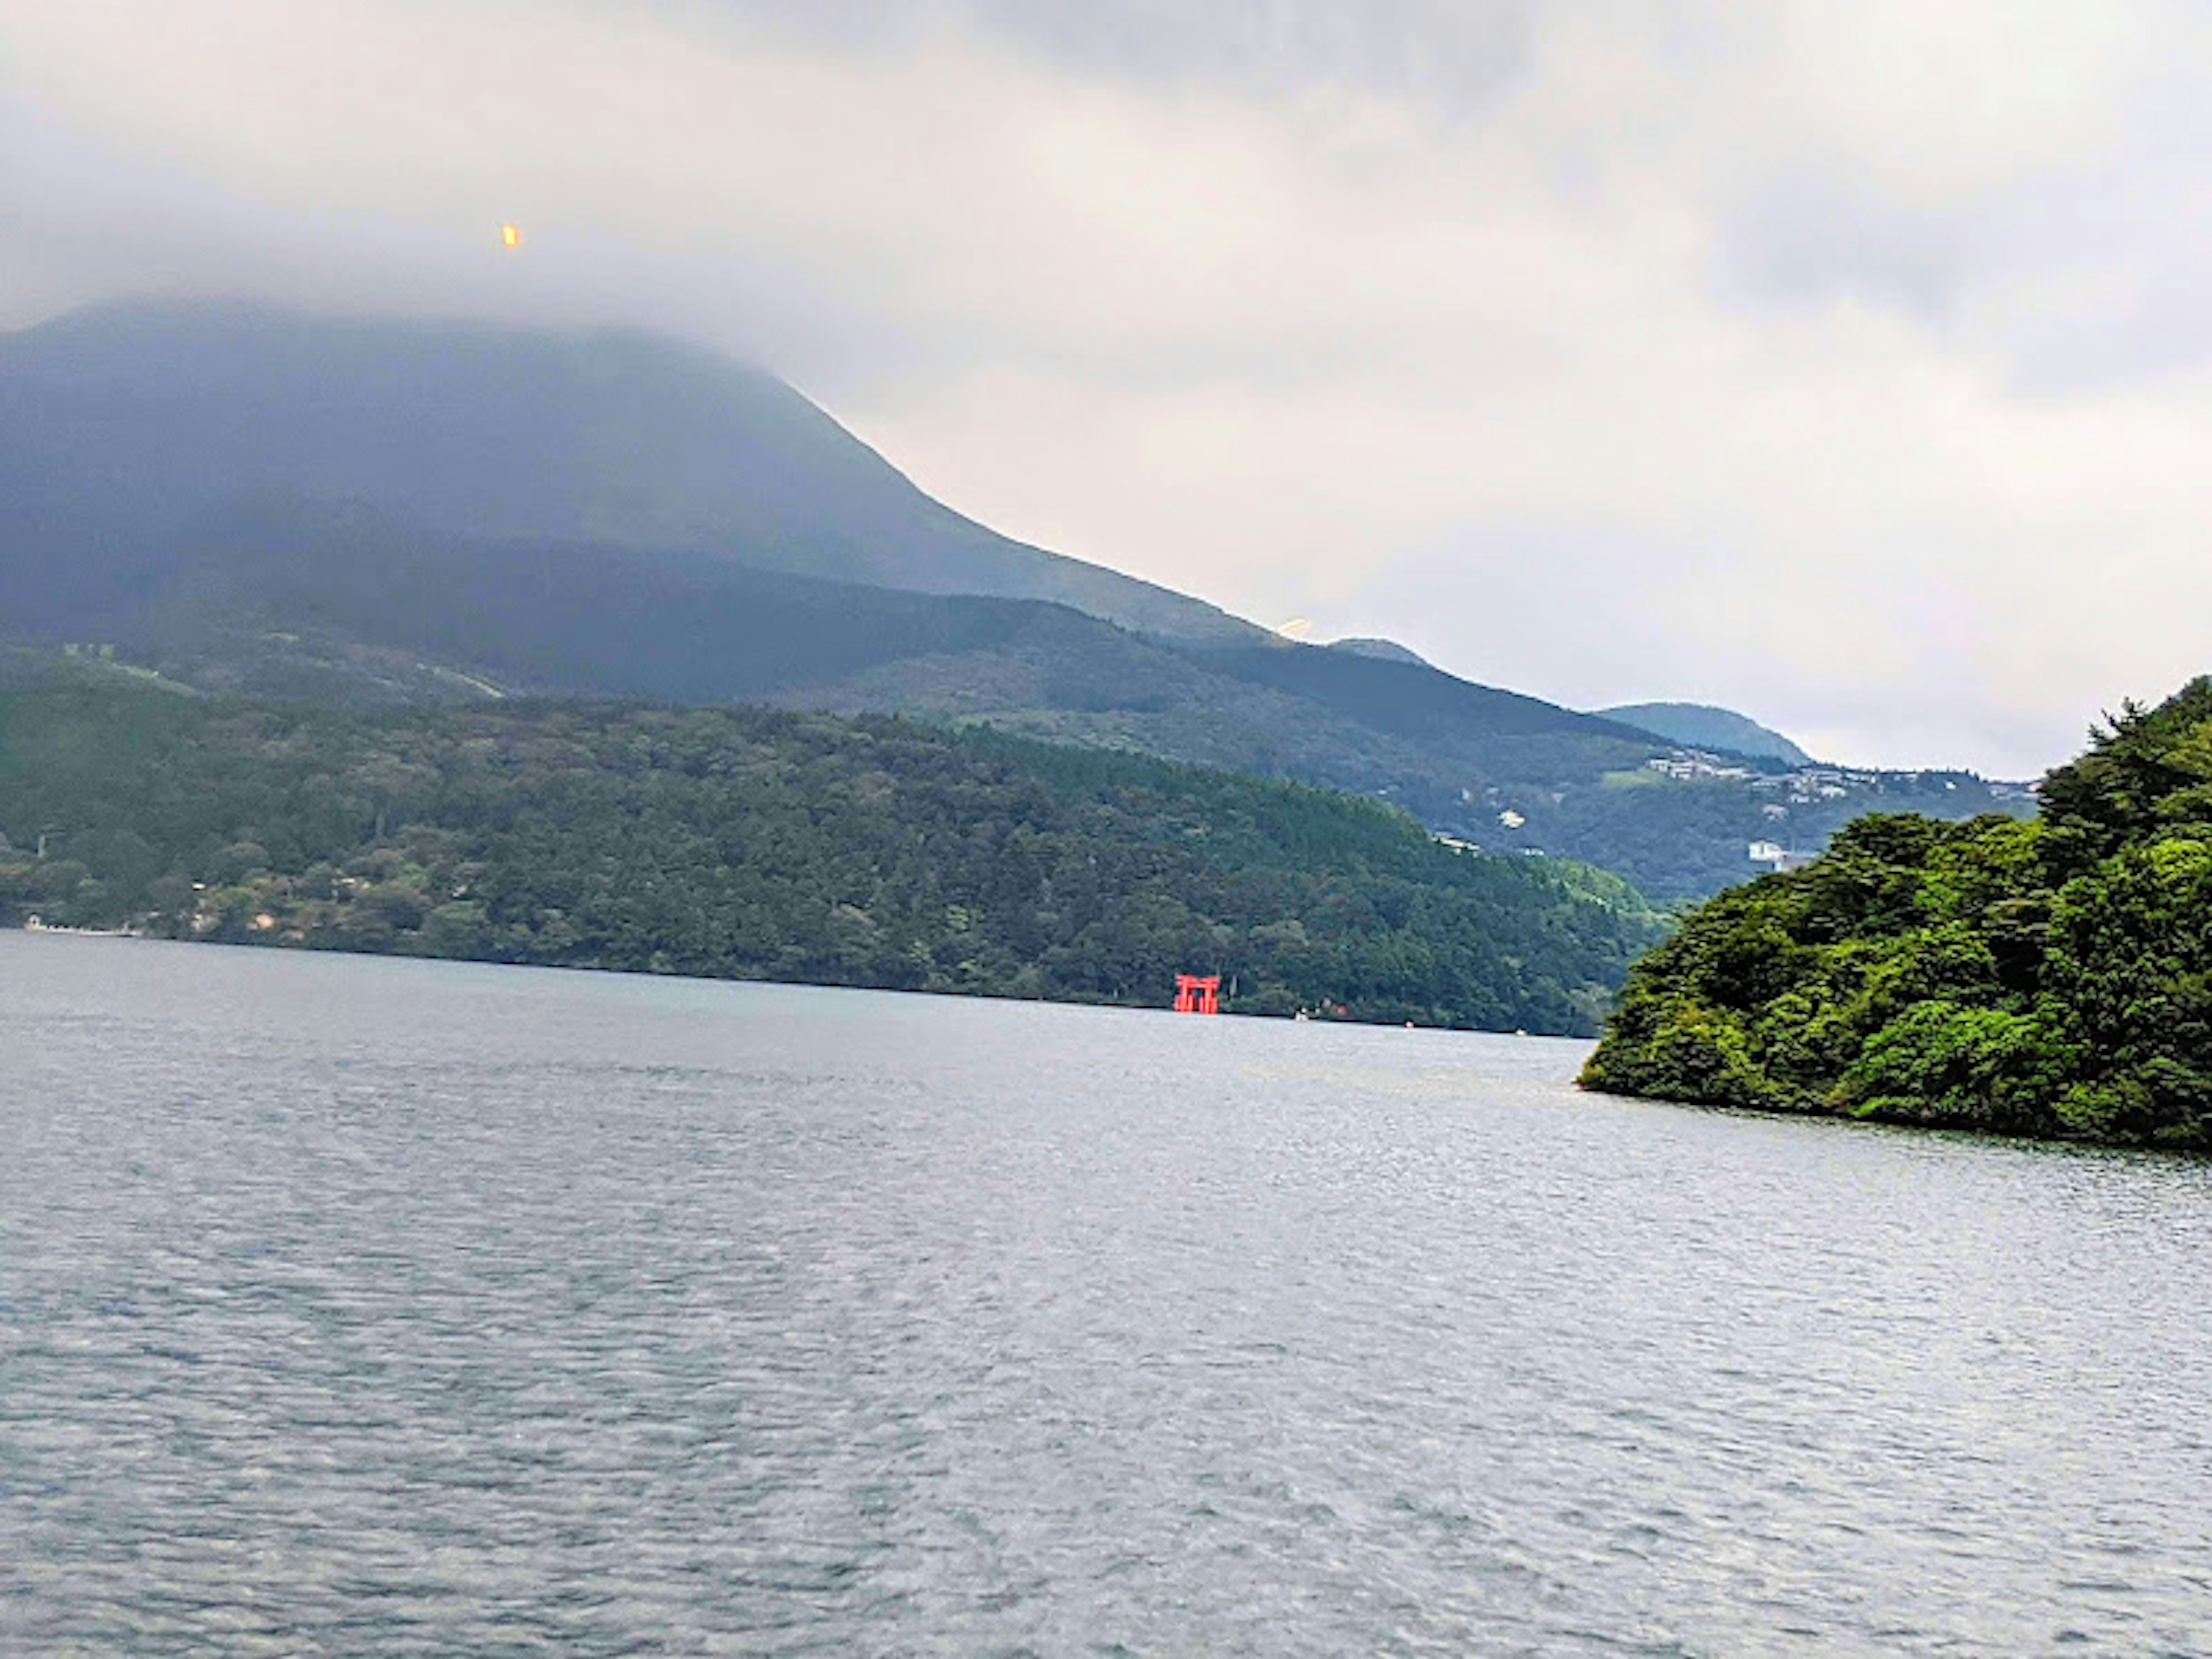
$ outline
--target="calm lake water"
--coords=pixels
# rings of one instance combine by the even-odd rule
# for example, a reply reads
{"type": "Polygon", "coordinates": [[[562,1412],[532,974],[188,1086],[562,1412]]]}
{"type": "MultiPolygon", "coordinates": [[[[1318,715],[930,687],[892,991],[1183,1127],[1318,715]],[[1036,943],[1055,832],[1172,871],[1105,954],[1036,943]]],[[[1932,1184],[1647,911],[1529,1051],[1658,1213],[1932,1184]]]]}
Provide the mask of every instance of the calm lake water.
{"type": "Polygon", "coordinates": [[[1581,1044],[0,933],[0,1651],[125,1653],[2154,1654],[2212,1652],[2212,1169],[2185,1162],[1713,1115],[1576,1094],[1581,1044]]]}

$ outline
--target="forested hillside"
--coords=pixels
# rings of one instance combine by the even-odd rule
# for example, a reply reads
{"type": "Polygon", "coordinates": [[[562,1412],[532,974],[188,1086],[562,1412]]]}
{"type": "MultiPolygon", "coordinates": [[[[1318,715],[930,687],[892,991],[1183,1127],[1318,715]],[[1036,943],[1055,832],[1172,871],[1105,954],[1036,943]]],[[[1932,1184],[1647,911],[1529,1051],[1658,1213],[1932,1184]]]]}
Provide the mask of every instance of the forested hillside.
{"type": "Polygon", "coordinates": [[[1451,851],[1395,809],[1311,789],[980,732],[960,735],[899,721],[757,710],[684,710],[574,704],[342,711],[192,696],[88,669],[0,695],[0,905],[51,924],[134,927],[170,936],[642,970],[1163,1006],[1179,971],[1224,975],[1232,1010],[1568,1033],[1594,1030],[1627,962],[1662,932],[1662,921],[1618,879],[1562,862],[1493,859],[1451,851]]]}
{"type": "Polygon", "coordinates": [[[1678,934],[1639,963],[1583,1081],[1594,1089],[1722,1105],[1855,1115],[2023,1135],[2212,1148],[2212,679],[2198,679],[2155,710],[2128,706],[2080,758],[2047,777],[2039,820],[1985,818],[1953,826],[1910,816],[1875,816],[1851,826],[1811,866],[1723,894],[1693,913],[1678,934]]]}

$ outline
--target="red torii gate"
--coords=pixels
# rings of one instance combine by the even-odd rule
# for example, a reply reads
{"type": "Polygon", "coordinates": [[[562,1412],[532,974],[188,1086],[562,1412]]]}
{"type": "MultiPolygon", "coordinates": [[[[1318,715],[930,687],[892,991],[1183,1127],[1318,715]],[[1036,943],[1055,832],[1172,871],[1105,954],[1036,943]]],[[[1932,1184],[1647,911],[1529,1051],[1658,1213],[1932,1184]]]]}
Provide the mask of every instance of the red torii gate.
{"type": "Polygon", "coordinates": [[[1207,976],[1178,975],[1176,981],[1176,992],[1173,1006],[1176,1012],[1214,1015],[1218,1014],[1218,992],[1221,981],[1219,975],[1207,976]]]}

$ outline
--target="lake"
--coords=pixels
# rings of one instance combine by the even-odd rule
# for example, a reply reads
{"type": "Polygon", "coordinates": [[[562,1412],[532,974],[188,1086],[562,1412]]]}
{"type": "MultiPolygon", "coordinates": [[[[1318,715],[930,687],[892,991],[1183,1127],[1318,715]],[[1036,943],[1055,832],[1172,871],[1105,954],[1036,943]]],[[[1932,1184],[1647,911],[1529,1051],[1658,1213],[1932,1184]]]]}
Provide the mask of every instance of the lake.
{"type": "Polygon", "coordinates": [[[1580,1043],[0,933],[0,1651],[188,1654],[2138,1654],[2212,1652],[2212,1167],[2175,1159],[1708,1113],[1577,1094],[1580,1043]]]}

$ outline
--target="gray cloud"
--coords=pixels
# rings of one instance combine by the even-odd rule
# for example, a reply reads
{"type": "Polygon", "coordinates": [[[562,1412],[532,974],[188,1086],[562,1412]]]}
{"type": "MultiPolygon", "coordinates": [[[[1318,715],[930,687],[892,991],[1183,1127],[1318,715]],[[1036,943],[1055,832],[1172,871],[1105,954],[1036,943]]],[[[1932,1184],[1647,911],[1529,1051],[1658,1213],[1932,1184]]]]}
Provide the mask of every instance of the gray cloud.
{"type": "Polygon", "coordinates": [[[1159,83],[1217,82],[1279,89],[1340,86],[1460,108],[1481,102],[1510,81],[1526,62],[1530,25],[1525,0],[1369,0],[1355,7],[1316,0],[729,0],[723,5],[678,14],[870,53],[904,52],[946,36],[980,38],[1081,70],[1159,83]]]}
{"type": "Polygon", "coordinates": [[[1719,218],[1713,251],[1718,289],[1737,302],[1815,307],[1842,304],[1896,310],[1942,333],[1960,350],[1978,355],[2024,394],[2067,397],[2195,371],[2212,359],[2212,181],[2200,166],[2177,166],[2170,156],[2133,155],[2094,173],[2039,178],[1959,204],[1899,202],[1830,175],[1793,173],[1767,180],[1719,218]]]}
{"type": "Polygon", "coordinates": [[[1978,226],[1972,214],[1919,205],[1899,206],[1834,178],[1798,173],[1772,179],[1754,190],[1719,225],[1716,252],[1723,263],[1723,278],[1740,283],[1750,296],[1802,303],[1853,300],[1906,307],[1932,323],[1948,319],[1965,281],[1978,226]]]}

